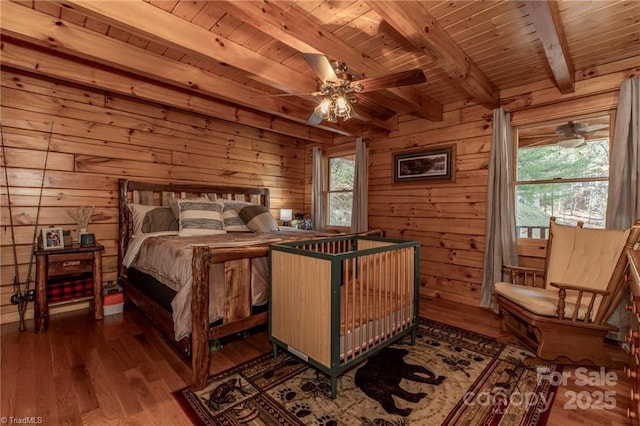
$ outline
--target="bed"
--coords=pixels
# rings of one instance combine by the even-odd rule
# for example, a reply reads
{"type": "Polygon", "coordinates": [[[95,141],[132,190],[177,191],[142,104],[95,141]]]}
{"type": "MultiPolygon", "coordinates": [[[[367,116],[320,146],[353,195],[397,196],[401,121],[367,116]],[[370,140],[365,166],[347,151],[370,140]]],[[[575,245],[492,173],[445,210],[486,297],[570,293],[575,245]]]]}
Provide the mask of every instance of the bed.
{"type": "Polygon", "coordinates": [[[336,398],[338,375],[388,345],[410,333],[413,345],[418,324],[419,300],[419,242],[352,235],[305,241],[275,243],[269,248],[270,270],[270,289],[269,332],[276,357],[279,348],[283,348],[331,376],[331,397],[336,398]]]}
{"type": "MultiPolygon", "coordinates": [[[[268,323],[268,270],[267,257],[269,244],[327,235],[306,231],[251,232],[237,216],[245,210],[256,209],[269,210],[269,190],[265,188],[153,183],[120,179],[119,187],[118,281],[123,288],[126,299],[138,307],[160,330],[185,358],[191,361],[193,386],[197,391],[205,386],[209,369],[210,341],[241,332],[268,323]],[[202,235],[205,220],[212,206],[219,210],[225,229],[234,228],[234,232],[217,232],[207,228],[207,235],[202,235]],[[181,224],[171,222],[179,217],[181,224]]],[[[269,215],[257,214],[249,224],[268,215],[267,227],[276,221],[269,215]]]]}

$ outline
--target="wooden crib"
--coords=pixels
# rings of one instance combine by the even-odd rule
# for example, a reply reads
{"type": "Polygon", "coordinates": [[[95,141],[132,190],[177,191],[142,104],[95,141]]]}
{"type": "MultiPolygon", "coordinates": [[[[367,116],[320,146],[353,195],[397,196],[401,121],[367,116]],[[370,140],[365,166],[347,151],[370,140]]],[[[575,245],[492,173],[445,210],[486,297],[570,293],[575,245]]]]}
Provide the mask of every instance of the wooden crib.
{"type": "Polygon", "coordinates": [[[302,241],[270,245],[269,253],[270,269],[270,293],[269,330],[275,357],[280,346],[331,376],[331,396],[335,399],[337,392],[337,377],[344,371],[410,332],[413,345],[418,322],[419,304],[419,243],[400,240],[350,235],[311,241],[302,241]]]}

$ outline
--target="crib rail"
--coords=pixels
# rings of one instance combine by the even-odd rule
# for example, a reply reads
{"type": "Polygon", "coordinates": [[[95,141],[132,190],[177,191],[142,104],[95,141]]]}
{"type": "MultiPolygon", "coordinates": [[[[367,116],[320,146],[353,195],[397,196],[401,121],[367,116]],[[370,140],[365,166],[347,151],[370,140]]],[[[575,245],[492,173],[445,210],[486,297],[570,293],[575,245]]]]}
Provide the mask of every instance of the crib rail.
{"type": "Polygon", "coordinates": [[[368,351],[412,325],[414,317],[414,260],[412,247],[343,259],[343,279],[340,315],[341,315],[341,332],[342,340],[340,358],[344,363],[354,359],[360,354],[368,351]]]}

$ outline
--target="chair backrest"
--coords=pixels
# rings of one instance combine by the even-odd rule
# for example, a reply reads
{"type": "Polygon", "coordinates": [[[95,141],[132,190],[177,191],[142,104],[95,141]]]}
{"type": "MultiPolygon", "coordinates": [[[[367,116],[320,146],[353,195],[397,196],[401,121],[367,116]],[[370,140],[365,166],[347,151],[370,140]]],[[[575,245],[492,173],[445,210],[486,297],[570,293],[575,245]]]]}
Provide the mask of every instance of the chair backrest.
{"type": "Polygon", "coordinates": [[[551,221],[550,230],[551,235],[549,253],[547,259],[547,270],[545,284],[545,288],[549,288],[551,282],[570,284],[597,290],[606,290],[619,259],[623,254],[624,248],[630,233],[630,229],[624,231],[603,229],[594,229],[562,225],[551,221]]]}
{"type": "MultiPolygon", "coordinates": [[[[550,282],[573,285],[593,289],[610,291],[610,295],[598,296],[594,305],[595,323],[603,323],[608,319],[624,294],[624,275],[628,265],[625,250],[631,247],[640,240],[640,221],[636,221],[632,228],[625,230],[593,229],[560,225],[552,218],[550,225],[550,234],[545,269],[545,288],[550,288],[550,282]]],[[[567,291],[567,297],[575,296],[577,292],[567,291]]]]}

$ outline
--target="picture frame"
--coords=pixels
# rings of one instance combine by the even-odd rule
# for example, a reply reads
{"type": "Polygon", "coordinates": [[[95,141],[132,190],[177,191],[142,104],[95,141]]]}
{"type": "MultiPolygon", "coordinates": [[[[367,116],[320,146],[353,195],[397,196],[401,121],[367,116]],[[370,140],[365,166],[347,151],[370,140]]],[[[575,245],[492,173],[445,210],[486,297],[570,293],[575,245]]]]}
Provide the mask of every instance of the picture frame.
{"type": "Polygon", "coordinates": [[[42,228],[42,246],[44,250],[63,249],[64,247],[64,243],[63,228],[42,228]]]}
{"type": "Polygon", "coordinates": [[[426,149],[399,152],[393,154],[393,179],[394,183],[422,181],[449,182],[455,182],[455,145],[443,145],[426,149]]]}

